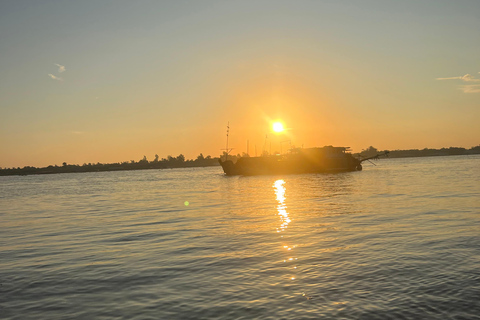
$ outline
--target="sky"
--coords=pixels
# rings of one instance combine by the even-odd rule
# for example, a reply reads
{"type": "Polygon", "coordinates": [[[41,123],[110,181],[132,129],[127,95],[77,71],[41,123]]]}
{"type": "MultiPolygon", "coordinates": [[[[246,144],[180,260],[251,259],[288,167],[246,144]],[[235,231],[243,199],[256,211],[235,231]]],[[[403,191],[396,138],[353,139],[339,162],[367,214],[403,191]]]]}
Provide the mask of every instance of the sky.
{"type": "Polygon", "coordinates": [[[235,154],[248,151],[250,155],[260,154],[262,150],[285,151],[288,147],[347,146],[358,152],[371,146],[381,150],[437,148],[455,146],[469,148],[480,144],[480,1],[410,0],[399,1],[379,0],[335,0],[149,1],[145,0],[20,1],[2,0],[0,4],[0,167],[46,166],[58,164],[109,163],[154,158],[155,154],[162,158],[184,154],[187,159],[195,159],[199,154],[217,156],[225,149],[227,123],[230,127],[229,144],[235,154]],[[271,123],[278,120],[288,129],[280,134],[272,134],[271,123]]]}

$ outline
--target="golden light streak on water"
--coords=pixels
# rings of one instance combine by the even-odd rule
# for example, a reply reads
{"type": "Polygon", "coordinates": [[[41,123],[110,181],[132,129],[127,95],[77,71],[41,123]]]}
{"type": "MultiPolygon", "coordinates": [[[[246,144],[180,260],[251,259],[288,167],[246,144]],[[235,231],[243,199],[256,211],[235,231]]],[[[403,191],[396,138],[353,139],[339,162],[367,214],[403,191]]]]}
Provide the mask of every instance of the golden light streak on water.
{"type": "MultiPolygon", "coordinates": [[[[276,197],[276,201],[278,202],[277,209],[277,213],[280,218],[280,227],[275,231],[282,232],[286,231],[287,227],[292,220],[289,215],[287,211],[287,207],[285,203],[286,199],[286,189],[285,184],[286,186],[285,180],[279,179],[274,182],[273,185],[276,197]]],[[[299,245],[291,245],[283,244],[283,248],[289,253],[295,248],[299,245]]],[[[287,260],[283,260],[283,262],[291,262],[295,259],[296,261],[298,258],[289,257],[287,260]]],[[[289,280],[294,280],[298,277],[295,275],[289,275],[289,280]]],[[[293,266],[293,268],[289,266],[290,270],[296,271],[297,266],[293,266]]],[[[283,235],[280,237],[283,238],[283,235]]]]}

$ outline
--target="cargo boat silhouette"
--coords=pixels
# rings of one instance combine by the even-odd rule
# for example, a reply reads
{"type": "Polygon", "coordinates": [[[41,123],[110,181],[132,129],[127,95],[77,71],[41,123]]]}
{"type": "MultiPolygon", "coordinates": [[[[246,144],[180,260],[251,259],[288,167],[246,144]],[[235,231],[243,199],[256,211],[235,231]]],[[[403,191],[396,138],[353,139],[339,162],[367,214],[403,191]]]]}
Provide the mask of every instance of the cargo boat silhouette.
{"type": "Polygon", "coordinates": [[[372,159],[377,159],[381,156],[388,156],[388,151],[378,154],[374,156],[361,159],[357,159],[349,151],[349,147],[343,147],[323,146],[325,147],[307,148],[297,148],[291,149],[288,153],[280,155],[271,155],[256,157],[241,157],[235,162],[228,159],[228,153],[225,153],[225,159],[219,159],[219,162],[227,176],[238,175],[264,175],[287,174],[318,173],[330,173],[356,171],[362,170],[362,162],[372,159]]]}

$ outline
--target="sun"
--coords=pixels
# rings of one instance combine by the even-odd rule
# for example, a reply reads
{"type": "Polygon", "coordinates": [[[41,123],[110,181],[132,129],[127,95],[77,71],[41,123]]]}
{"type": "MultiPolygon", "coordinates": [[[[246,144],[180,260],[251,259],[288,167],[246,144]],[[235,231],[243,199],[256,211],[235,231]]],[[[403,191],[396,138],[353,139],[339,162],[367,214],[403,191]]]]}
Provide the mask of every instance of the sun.
{"type": "Polygon", "coordinates": [[[283,124],[280,122],[274,122],[272,126],[274,132],[275,132],[279,133],[284,131],[285,130],[283,124]]]}

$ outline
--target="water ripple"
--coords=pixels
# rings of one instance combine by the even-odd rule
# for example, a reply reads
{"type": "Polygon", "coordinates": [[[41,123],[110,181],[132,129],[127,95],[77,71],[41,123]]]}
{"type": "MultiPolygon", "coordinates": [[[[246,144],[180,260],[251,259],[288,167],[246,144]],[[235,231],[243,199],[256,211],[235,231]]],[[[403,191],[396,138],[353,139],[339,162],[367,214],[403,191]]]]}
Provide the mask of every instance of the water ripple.
{"type": "Polygon", "coordinates": [[[439,157],[435,159],[393,159],[361,172],[332,175],[300,175],[269,177],[223,177],[219,168],[156,170],[19,177],[0,177],[0,313],[3,319],[304,319],[480,319],[480,271],[480,231],[478,170],[480,157],[439,157]],[[448,170],[451,159],[456,160],[454,173],[448,170]]]}

